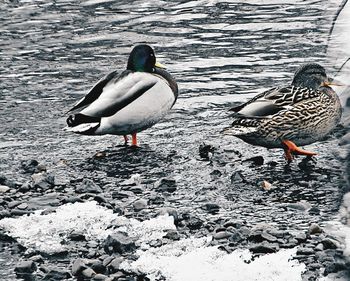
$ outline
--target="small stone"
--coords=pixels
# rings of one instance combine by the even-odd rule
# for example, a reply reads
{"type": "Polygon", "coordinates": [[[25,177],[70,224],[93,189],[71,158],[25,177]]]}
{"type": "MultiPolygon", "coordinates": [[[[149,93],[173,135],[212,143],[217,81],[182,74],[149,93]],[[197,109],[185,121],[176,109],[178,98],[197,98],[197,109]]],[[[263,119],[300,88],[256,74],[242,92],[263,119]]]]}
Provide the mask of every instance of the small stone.
{"type": "Polygon", "coordinates": [[[39,164],[37,160],[31,159],[33,160],[25,160],[21,162],[21,166],[25,173],[29,173],[33,174],[35,172],[36,168],[38,165],[39,164]]]}
{"type": "Polygon", "coordinates": [[[120,265],[123,261],[123,259],[119,257],[116,258],[115,258],[108,264],[107,268],[109,273],[115,273],[119,271],[120,267],[120,265]]]}
{"type": "Polygon", "coordinates": [[[165,236],[164,237],[164,238],[168,238],[168,239],[176,241],[176,240],[180,240],[180,236],[178,231],[176,230],[168,230],[165,236]]]}
{"type": "Polygon", "coordinates": [[[102,190],[94,181],[85,178],[80,185],[75,188],[75,191],[78,193],[101,193],[102,191],[102,190]]]}
{"type": "Polygon", "coordinates": [[[220,208],[220,206],[218,204],[214,203],[206,203],[204,206],[208,213],[213,214],[217,214],[219,212],[220,208]]]}
{"type": "Polygon", "coordinates": [[[276,242],[277,240],[278,239],[274,236],[270,234],[265,231],[264,230],[261,234],[262,239],[263,239],[269,242],[276,242]]]}
{"type": "Polygon", "coordinates": [[[147,204],[147,200],[143,199],[140,199],[138,200],[133,203],[133,207],[136,212],[137,210],[137,212],[147,208],[148,202],[147,204]]]}
{"type": "Polygon", "coordinates": [[[70,273],[65,270],[64,270],[57,268],[55,269],[50,269],[47,273],[42,280],[45,281],[58,281],[70,279],[71,277],[70,273]]]}
{"type": "Polygon", "coordinates": [[[22,203],[18,205],[17,208],[21,210],[24,210],[28,208],[28,204],[26,203],[22,203]]]}
{"type": "Polygon", "coordinates": [[[105,273],[106,269],[106,268],[100,260],[96,260],[89,266],[97,273],[105,273]]]}
{"type": "Polygon", "coordinates": [[[202,227],[203,223],[203,221],[198,218],[194,217],[191,217],[186,223],[187,227],[192,230],[200,229],[202,227]]]}
{"type": "Polygon", "coordinates": [[[41,172],[43,173],[37,173],[32,175],[31,177],[33,184],[33,185],[35,188],[39,188],[45,190],[47,190],[53,187],[54,185],[54,176],[45,172],[41,172]]]}
{"type": "Polygon", "coordinates": [[[199,147],[199,156],[203,159],[208,160],[210,159],[212,155],[215,150],[215,148],[211,145],[207,145],[203,143],[199,147]]]}
{"type": "Polygon", "coordinates": [[[136,186],[141,184],[141,175],[139,174],[135,174],[131,176],[131,178],[124,181],[120,183],[121,186],[125,186],[136,185],[136,186]]]}
{"type": "Polygon", "coordinates": [[[248,249],[253,253],[275,253],[279,248],[278,244],[259,244],[257,245],[252,246],[248,249]]]}
{"type": "Polygon", "coordinates": [[[77,276],[80,275],[83,270],[87,268],[87,267],[83,261],[83,260],[79,258],[75,260],[72,266],[72,274],[73,276],[77,276]]]}
{"type": "Polygon", "coordinates": [[[103,281],[107,279],[108,277],[106,275],[98,273],[98,274],[95,275],[92,279],[92,280],[97,281],[103,281]]]}
{"type": "Polygon", "coordinates": [[[313,255],[315,253],[314,250],[314,249],[306,247],[301,247],[300,249],[299,247],[296,253],[298,255],[306,255],[304,256],[313,255]]]}
{"type": "Polygon", "coordinates": [[[96,272],[90,268],[85,268],[87,269],[82,270],[81,275],[86,278],[91,278],[95,276],[96,274],[96,272]]]}
{"type": "Polygon", "coordinates": [[[110,263],[114,258],[110,256],[107,256],[107,257],[103,259],[103,264],[105,267],[109,265],[110,263]]]}
{"type": "Polygon", "coordinates": [[[308,231],[308,235],[309,233],[310,235],[323,233],[323,231],[321,227],[317,224],[316,223],[312,223],[309,227],[308,231]]]}
{"type": "Polygon", "coordinates": [[[117,252],[121,254],[125,253],[126,252],[130,252],[134,250],[135,248],[135,244],[133,240],[127,236],[127,234],[123,232],[117,232],[115,233],[110,235],[109,234],[104,243],[104,248],[107,254],[108,253],[117,252]]]}
{"type": "Polygon", "coordinates": [[[325,250],[330,249],[335,249],[339,248],[339,243],[335,240],[330,238],[326,238],[321,241],[321,242],[324,247],[325,250]]]}
{"type": "Polygon", "coordinates": [[[16,207],[22,203],[19,201],[12,201],[10,202],[9,202],[7,206],[11,209],[16,207]]]}
{"type": "Polygon", "coordinates": [[[261,186],[263,190],[268,191],[275,189],[276,187],[275,188],[272,184],[265,180],[263,180],[260,185],[261,186]]]}
{"type": "Polygon", "coordinates": [[[154,184],[154,186],[157,192],[167,192],[171,193],[175,191],[176,191],[177,187],[176,186],[176,181],[173,179],[166,178],[162,178],[154,184]]]}
{"type": "Polygon", "coordinates": [[[34,262],[39,263],[45,262],[44,261],[44,260],[42,256],[40,255],[36,255],[29,258],[29,259],[34,262]]]}
{"type": "Polygon", "coordinates": [[[72,240],[73,241],[85,241],[86,239],[84,234],[80,232],[73,232],[68,235],[68,239],[72,240]]]}
{"type": "Polygon", "coordinates": [[[257,156],[250,158],[242,161],[245,162],[251,162],[255,165],[260,166],[264,164],[264,158],[261,156],[257,156]]]}
{"type": "Polygon", "coordinates": [[[324,251],[324,247],[322,243],[320,243],[315,247],[315,251],[324,251]]]}
{"type": "Polygon", "coordinates": [[[304,242],[307,240],[307,237],[305,233],[299,233],[294,237],[299,243],[304,242]]]}
{"type": "Polygon", "coordinates": [[[224,231],[220,231],[218,232],[213,234],[213,238],[216,240],[225,239],[229,238],[232,234],[230,232],[224,231]]]}
{"type": "Polygon", "coordinates": [[[15,268],[15,272],[18,274],[29,274],[35,272],[37,268],[34,262],[32,261],[23,261],[19,263],[18,263],[15,268]]]}
{"type": "Polygon", "coordinates": [[[4,185],[0,185],[0,193],[5,193],[9,191],[10,189],[10,187],[4,185]]]}
{"type": "Polygon", "coordinates": [[[231,177],[231,183],[233,184],[238,183],[242,183],[246,181],[242,173],[243,172],[237,171],[233,173],[231,177]]]}

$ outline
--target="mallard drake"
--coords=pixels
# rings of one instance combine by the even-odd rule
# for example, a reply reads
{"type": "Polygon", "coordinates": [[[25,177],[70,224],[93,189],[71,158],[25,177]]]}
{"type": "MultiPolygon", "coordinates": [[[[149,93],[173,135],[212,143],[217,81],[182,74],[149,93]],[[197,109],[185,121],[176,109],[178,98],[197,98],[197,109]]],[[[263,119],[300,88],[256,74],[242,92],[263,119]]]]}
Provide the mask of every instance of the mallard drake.
{"type": "Polygon", "coordinates": [[[157,63],[154,51],[149,45],[138,45],[134,47],[129,56],[126,70],[120,73],[114,71],[105,76],[92,87],[85,97],[76,103],[68,112],[75,113],[68,117],[66,130],[76,133],[87,135],[102,135],[106,134],[123,135],[125,142],[129,141],[127,135],[132,135],[132,145],[137,146],[137,133],[146,129],[157,123],[172,107],[175,103],[178,95],[178,87],[176,82],[173,78],[164,68],[161,64],[157,63]]]}
{"type": "Polygon", "coordinates": [[[335,127],[340,122],[342,111],[340,101],[337,95],[330,85],[336,85],[336,83],[327,77],[325,69],[318,64],[312,63],[303,65],[296,71],[291,85],[285,87],[273,88],[256,96],[249,101],[241,105],[231,109],[235,113],[231,115],[233,119],[232,125],[224,130],[225,134],[236,136],[241,139],[250,144],[262,146],[268,148],[283,148],[285,152],[285,156],[288,162],[292,161],[294,154],[310,156],[316,155],[316,153],[304,150],[297,146],[307,145],[325,138],[335,127]]]}

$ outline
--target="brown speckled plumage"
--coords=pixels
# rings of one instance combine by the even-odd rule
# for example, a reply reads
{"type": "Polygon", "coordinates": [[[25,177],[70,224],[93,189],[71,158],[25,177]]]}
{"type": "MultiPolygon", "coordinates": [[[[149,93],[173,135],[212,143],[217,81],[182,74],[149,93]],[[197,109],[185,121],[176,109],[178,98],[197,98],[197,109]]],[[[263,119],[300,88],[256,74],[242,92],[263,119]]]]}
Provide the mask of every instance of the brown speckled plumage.
{"type": "Polygon", "coordinates": [[[305,75],[304,87],[303,83],[294,83],[295,77],[292,85],[280,88],[275,88],[258,95],[246,103],[233,109],[236,113],[232,114],[233,120],[231,127],[226,129],[226,134],[233,135],[251,144],[263,146],[269,148],[283,148],[282,140],[289,140],[293,142],[297,145],[306,145],[322,139],[333,130],[340,120],[342,111],[339,99],[333,89],[323,83],[329,81],[322,67],[316,64],[309,64],[301,67],[296,74],[303,78],[305,75]],[[320,81],[318,89],[307,87],[310,85],[314,86],[315,80],[320,81]],[[314,75],[315,79],[309,75],[314,75]]]}

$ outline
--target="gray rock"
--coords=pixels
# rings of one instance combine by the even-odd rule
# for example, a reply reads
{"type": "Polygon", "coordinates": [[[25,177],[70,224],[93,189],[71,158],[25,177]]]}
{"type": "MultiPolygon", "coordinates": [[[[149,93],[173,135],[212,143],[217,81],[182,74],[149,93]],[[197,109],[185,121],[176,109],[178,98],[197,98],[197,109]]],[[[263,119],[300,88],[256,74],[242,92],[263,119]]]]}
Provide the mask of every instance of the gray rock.
{"type": "Polygon", "coordinates": [[[321,242],[324,247],[325,251],[327,249],[336,249],[340,247],[339,242],[338,242],[335,240],[330,238],[326,238],[321,241],[321,242]]]}
{"type": "Polygon", "coordinates": [[[33,159],[31,160],[25,160],[21,162],[21,166],[25,173],[28,173],[33,174],[35,172],[38,165],[39,164],[37,160],[33,159]]]}
{"type": "Polygon", "coordinates": [[[123,259],[119,257],[114,258],[108,265],[107,268],[109,273],[114,273],[118,272],[120,268],[120,265],[123,261],[123,259]]]}
{"type": "Polygon", "coordinates": [[[19,210],[24,210],[28,208],[28,204],[26,203],[22,203],[20,204],[15,208],[21,209],[19,210]]]}
{"type": "Polygon", "coordinates": [[[122,232],[117,232],[108,236],[106,239],[104,243],[104,248],[106,253],[111,253],[116,252],[122,254],[124,253],[133,251],[136,247],[134,241],[130,238],[128,237],[126,233],[122,232]]]}
{"type": "Polygon", "coordinates": [[[87,268],[87,267],[82,259],[79,258],[75,260],[72,266],[72,274],[73,276],[77,276],[80,275],[83,270],[87,268]]]}
{"type": "Polygon", "coordinates": [[[95,276],[96,275],[96,271],[95,273],[94,270],[90,268],[87,268],[83,270],[82,269],[81,276],[87,278],[91,278],[95,276]]]}
{"type": "Polygon", "coordinates": [[[43,279],[40,280],[47,281],[58,281],[70,279],[71,277],[70,273],[65,270],[64,270],[57,268],[55,269],[50,269],[46,275],[45,275],[43,279]]]}
{"type": "Polygon", "coordinates": [[[10,202],[9,202],[7,206],[11,209],[16,207],[22,203],[19,201],[12,201],[10,202]]]}
{"type": "Polygon", "coordinates": [[[133,207],[136,212],[137,210],[137,212],[147,208],[148,204],[147,200],[143,199],[140,199],[138,200],[133,203],[133,207]]]}
{"type": "Polygon", "coordinates": [[[37,270],[36,264],[32,261],[22,261],[18,263],[15,268],[15,272],[19,274],[28,274],[32,273],[37,270]]]}
{"type": "Polygon", "coordinates": [[[162,178],[154,184],[156,191],[161,192],[167,192],[171,193],[175,191],[176,191],[176,181],[173,179],[166,178],[162,178]]]}
{"type": "Polygon", "coordinates": [[[242,183],[246,181],[244,176],[243,175],[241,171],[237,171],[233,173],[231,177],[231,183],[233,184],[238,183],[242,183]]]}
{"type": "Polygon", "coordinates": [[[306,255],[304,256],[313,255],[315,253],[314,249],[306,247],[302,247],[298,248],[298,249],[296,253],[298,255],[306,255]]]}
{"type": "Polygon", "coordinates": [[[299,233],[294,237],[299,243],[304,242],[307,240],[307,237],[305,233],[299,233]]]}
{"type": "Polygon", "coordinates": [[[204,206],[204,207],[207,211],[207,212],[211,214],[215,214],[219,212],[220,208],[220,206],[218,204],[214,203],[206,203],[204,206]]]}
{"type": "Polygon", "coordinates": [[[168,230],[165,236],[163,237],[171,240],[180,240],[180,236],[178,231],[176,230],[168,230]]]}
{"type": "Polygon", "coordinates": [[[109,265],[114,258],[112,256],[108,256],[104,258],[103,261],[103,265],[106,267],[109,265]]]}
{"type": "Polygon", "coordinates": [[[253,253],[274,253],[278,251],[279,247],[279,245],[278,244],[262,243],[250,247],[249,250],[253,253]]]}
{"type": "Polygon", "coordinates": [[[103,265],[102,261],[98,260],[94,260],[91,264],[90,267],[97,273],[105,273],[106,271],[106,266],[103,265]]]}
{"type": "Polygon", "coordinates": [[[216,240],[225,239],[229,238],[232,234],[230,232],[224,231],[221,231],[217,232],[213,234],[213,238],[216,240]]]}
{"type": "Polygon", "coordinates": [[[308,233],[309,235],[310,233],[310,235],[323,233],[323,232],[322,228],[317,224],[313,223],[309,226],[308,233]]]}
{"type": "Polygon", "coordinates": [[[102,189],[93,181],[89,179],[84,179],[81,184],[76,187],[75,190],[78,193],[101,193],[102,191],[102,189]]]}
{"type": "Polygon", "coordinates": [[[54,185],[55,180],[53,175],[45,172],[40,172],[42,173],[37,173],[32,175],[31,177],[32,181],[34,187],[37,188],[44,190],[47,190],[53,187],[54,185]]]}
{"type": "Polygon", "coordinates": [[[92,280],[97,281],[103,281],[107,279],[109,277],[103,274],[98,273],[98,274],[95,275],[92,279],[92,280]]]}
{"type": "Polygon", "coordinates": [[[9,191],[10,189],[11,188],[5,185],[0,185],[0,193],[5,193],[9,191]]]}

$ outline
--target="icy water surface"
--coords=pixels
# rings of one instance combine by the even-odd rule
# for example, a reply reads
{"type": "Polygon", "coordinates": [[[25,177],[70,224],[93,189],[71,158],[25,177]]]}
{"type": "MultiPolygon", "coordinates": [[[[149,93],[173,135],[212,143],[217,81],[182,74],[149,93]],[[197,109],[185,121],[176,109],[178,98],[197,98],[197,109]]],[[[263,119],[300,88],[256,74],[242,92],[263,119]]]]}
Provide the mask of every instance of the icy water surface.
{"type": "MultiPolygon", "coordinates": [[[[138,173],[147,190],[141,196],[153,203],[152,184],[164,176],[177,180],[177,191],[165,197],[164,201],[152,204],[150,208],[154,213],[160,204],[195,213],[204,218],[208,216],[203,204],[210,202],[220,205],[220,210],[214,219],[233,218],[253,224],[263,222],[305,230],[311,221],[321,223],[336,213],[343,191],[341,187],[342,163],[334,156],[342,153],[337,144],[338,133],[325,142],[309,145],[308,149],[320,152],[316,163],[304,163],[299,159],[289,167],[285,166],[282,151],[250,146],[237,139],[222,136],[221,130],[229,124],[226,111],[234,104],[244,101],[265,89],[290,82],[297,67],[304,62],[318,62],[334,73],[332,62],[326,56],[328,35],[334,15],[341,1],[309,0],[280,1],[276,0],[224,1],[214,0],[192,1],[106,1],[102,0],[82,1],[5,1],[1,4],[0,47],[0,173],[22,185],[30,176],[21,169],[21,161],[36,159],[54,173],[57,185],[64,186],[53,194],[35,192],[16,199],[29,201],[29,210],[61,205],[64,197],[72,195],[69,183],[81,182],[83,178],[88,178],[105,187],[103,194],[113,202],[110,194],[121,189],[118,184],[138,173]],[[122,138],[114,136],[88,137],[70,134],[62,131],[66,118],[65,113],[99,78],[115,69],[124,70],[131,47],[139,43],[147,43],[154,47],[158,59],[178,81],[180,92],[178,101],[168,116],[154,127],[140,134],[140,149],[122,147],[122,138]],[[309,203],[312,212],[287,211],[291,203],[309,203]],[[199,156],[199,146],[204,143],[212,146],[210,162],[199,156]],[[271,194],[260,190],[260,184],[264,179],[274,184],[279,190],[271,194]],[[265,164],[256,166],[245,160],[255,156],[262,156],[265,164]],[[106,157],[93,157],[97,152],[102,152],[106,157]]],[[[10,251],[6,249],[0,256],[0,274],[13,274],[10,251]]],[[[6,195],[0,202],[5,209],[10,196],[6,195]]],[[[127,202],[123,206],[127,213],[131,211],[127,202]]]]}

